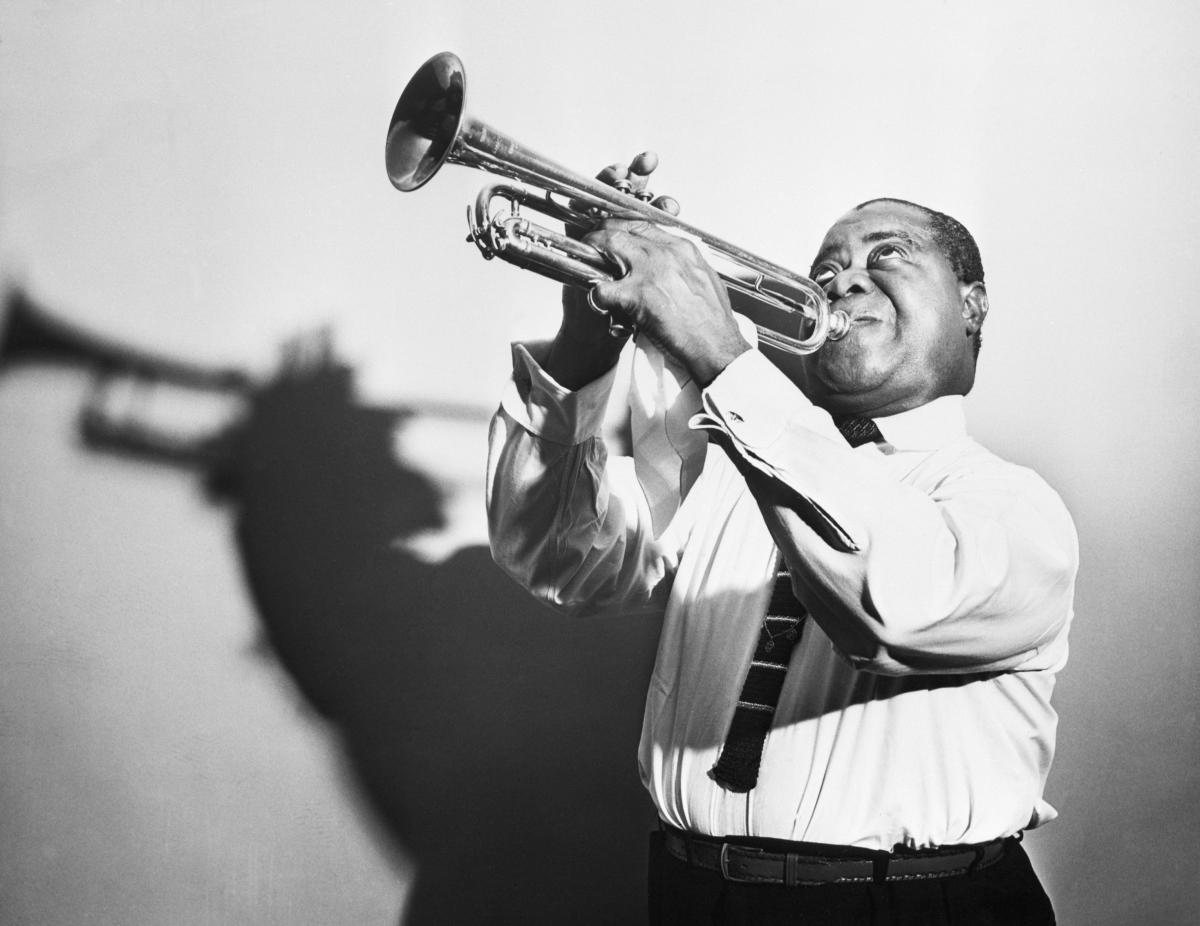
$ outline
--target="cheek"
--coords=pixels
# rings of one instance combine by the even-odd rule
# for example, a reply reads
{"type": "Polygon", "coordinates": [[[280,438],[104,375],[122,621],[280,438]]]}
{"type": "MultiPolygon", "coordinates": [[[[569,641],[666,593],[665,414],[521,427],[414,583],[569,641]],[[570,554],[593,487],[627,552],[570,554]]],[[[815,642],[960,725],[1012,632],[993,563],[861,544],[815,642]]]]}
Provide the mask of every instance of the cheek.
{"type": "Polygon", "coordinates": [[[964,327],[961,316],[961,308],[957,300],[957,290],[951,291],[940,287],[930,288],[926,287],[923,291],[898,293],[893,300],[898,336],[910,352],[926,356],[931,356],[955,344],[964,327]]]}
{"type": "Polygon", "coordinates": [[[809,359],[807,366],[812,375],[821,381],[839,387],[854,385],[860,387],[872,386],[888,375],[896,365],[898,358],[890,337],[882,337],[880,333],[868,338],[859,333],[854,333],[839,341],[829,343],[809,359]]]}

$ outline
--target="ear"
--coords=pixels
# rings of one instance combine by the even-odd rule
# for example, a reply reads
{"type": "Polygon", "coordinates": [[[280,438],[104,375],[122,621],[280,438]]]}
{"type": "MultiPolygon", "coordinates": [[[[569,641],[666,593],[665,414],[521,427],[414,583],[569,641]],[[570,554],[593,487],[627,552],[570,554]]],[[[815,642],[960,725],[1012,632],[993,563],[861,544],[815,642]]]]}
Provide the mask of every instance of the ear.
{"type": "Polygon", "coordinates": [[[981,282],[966,284],[960,284],[960,291],[965,331],[969,337],[978,333],[986,318],[989,306],[985,285],[981,282]]]}

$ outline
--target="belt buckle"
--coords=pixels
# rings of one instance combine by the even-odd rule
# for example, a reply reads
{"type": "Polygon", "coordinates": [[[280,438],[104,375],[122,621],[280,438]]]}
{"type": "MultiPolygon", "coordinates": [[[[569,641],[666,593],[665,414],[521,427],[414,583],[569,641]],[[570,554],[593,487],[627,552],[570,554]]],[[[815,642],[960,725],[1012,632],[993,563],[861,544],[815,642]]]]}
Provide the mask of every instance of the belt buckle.
{"type": "Polygon", "coordinates": [[[727,842],[722,842],[719,858],[719,865],[722,876],[725,880],[737,883],[760,883],[755,879],[740,876],[731,872],[729,866],[729,849],[734,848],[744,853],[763,854],[764,850],[742,846],[734,846],[727,842]]]}

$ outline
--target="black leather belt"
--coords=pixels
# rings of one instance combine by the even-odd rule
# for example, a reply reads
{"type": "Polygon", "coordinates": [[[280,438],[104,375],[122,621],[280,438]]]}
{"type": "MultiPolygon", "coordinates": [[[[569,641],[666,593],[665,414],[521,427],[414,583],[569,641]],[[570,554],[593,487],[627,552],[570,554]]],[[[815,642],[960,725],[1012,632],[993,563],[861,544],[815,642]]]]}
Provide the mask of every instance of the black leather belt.
{"type": "Polygon", "coordinates": [[[1017,836],[977,845],[958,846],[934,850],[892,853],[848,850],[843,847],[769,840],[730,841],[686,833],[664,824],[665,849],[670,855],[691,865],[720,872],[727,881],[790,886],[828,884],[906,881],[955,877],[988,868],[1002,858],[1009,843],[1019,841],[1017,836]]]}

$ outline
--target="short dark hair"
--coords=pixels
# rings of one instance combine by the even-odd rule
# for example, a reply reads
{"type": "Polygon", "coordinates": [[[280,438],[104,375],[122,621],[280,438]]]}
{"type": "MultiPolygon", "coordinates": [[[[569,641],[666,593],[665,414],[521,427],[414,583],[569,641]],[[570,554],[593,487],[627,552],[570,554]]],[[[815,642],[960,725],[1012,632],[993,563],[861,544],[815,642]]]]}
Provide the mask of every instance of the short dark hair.
{"type": "MultiPolygon", "coordinates": [[[[920,204],[894,197],[880,197],[858,204],[853,211],[857,211],[877,203],[892,203],[907,206],[918,210],[925,216],[934,243],[949,261],[959,281],[963,283],[984,283],[984,270],[978,245],[968,229],[955,218],[920,204]]],[[[982,337],[980,328],[974,337],[974,349],[977,357],[981,347],[982,337]]]]}

